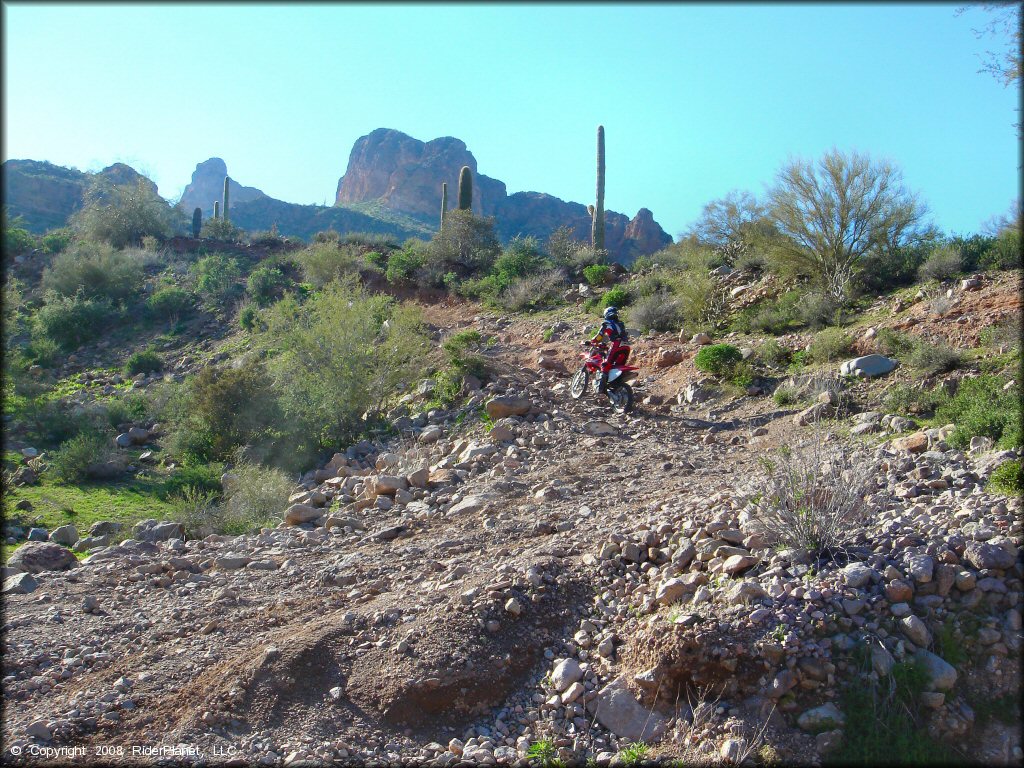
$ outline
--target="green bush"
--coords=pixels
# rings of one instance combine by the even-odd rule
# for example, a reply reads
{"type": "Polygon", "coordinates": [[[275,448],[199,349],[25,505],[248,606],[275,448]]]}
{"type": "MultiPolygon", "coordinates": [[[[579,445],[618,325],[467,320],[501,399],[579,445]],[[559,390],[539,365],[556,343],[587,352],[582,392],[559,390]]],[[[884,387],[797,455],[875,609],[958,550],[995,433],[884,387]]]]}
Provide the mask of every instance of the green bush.
{"type": "Polygon", "coordinates": [[[274,248],[282,245],[286,240],[278,233],[276,223],[267,231],[261,231],[253,233],[249,239],[250,244],[261,247],[274,248]]]}
{"type": "Polygon", "coordinates": [[[294,486],[288,476],[280,469],[269,468],[248,462],[240,462],[229,471],[225,480],[223,508],[224,518],[217,532],[233,535],[239,535],[255,531],[262,527],[274,527],[279,521],[294,486]]]}
{"type": "Polygon", "coordinates": [[[630,296],[628,291],[622,286],[614,286],[603,294],[600,303],[602,307],[606,308],[610,306],[614,306],[618,308],[624,307],[630,303],[630,296]]]}
{"type": "Polygon", "coordinates": [[[42,271],[42,289],[67,297],[81,293],[84,297],[92,299],[107,299],[114,303],[126,301],[140,292],[144,277],[142,265],[137,257],[129,252],[116,250],[108,244],[83,241],[55,257],[51,266],[42,271]]]}
{"type": "Polygon", "coordinates": [[[47,471],[64,484],[79,484],[89,479],[92,473],[91,468],[108,460],[113,456],[111,439],[99,432],[85,431],[63,442],[59,449],[50,454],[47,471]]]}
{"type": "Polygon", "coordinates": [[[792,405],[798,402],[799,398],[797,389],[791,386],[781,385],[773,391],[773,401],[780,406],[792,405]]]}
{"type": "Polygon", "coordinates": [[[941,281],[948,280],[961,273],[962,266],[962,255],[956,247],[948,244],[943,244],[931,251],[927,258],[918,270],[919,278],[923,280],[936,280],[941,281]]]}
{"type": "Polygon", "coordinates": [[[740,350],[734,346],[725,343],[705,346],[694,356],[694,364],[697,369],[720,378],[726,378],[743,359],[740,350]]]}
{"type": "Polygon", "coordinates": [[[906,357],[906,363],[916,370],[926,375],[933,375],[958,368],[962,361],[962,357],[957,351],[951,348],[945,342],[932,343],[922,340],[915,340],[910,352],[906,357]]]}
{"type": "Polygon", "coordinates": [[[66,227],[49,231],[40,238],[40,247],[45,253],[52,254],[59,253],[67,249],[72,240],[72,231],[66,227]]]}
{"type": "Polygon", "coordinates": [[[123,424],[135,421],[144,420],[150,414],[150,403],[148,397],[138,392],[129,392],[120,398],[110,400],[103,405],[103,410],[106,420],[110,427],[118,428],[123,424]]]}
{"type": "Polygon", "coordinates": [[[21,227],[15,226],[4,226],[3,239],[3,253],[6,258],[11,258],[25,252],[30,250],[35,247],[35,239],[29,231],[21,227]]]}
{"type": "Polygon", "coordinates": [[[138,351],[131,354],[124,367],[125,373],[129,376],[134,376],[140,373],[150,374],[163,370],[163,360],[154,350],[148,349],[142,351],[138,351]]]}
{"type": "Polygon", "coordinates": [[[146,300],[145,306],[148,316],[155,320],[163,320],[176,319],[192,310],[192,297],[188,292],[175,286],[166,286],[156,289],[146,300]]]}
{"type": "Polygon", "coordinates": [[[799,319],[805,325],[813,329],[818,329],[842,323],[842,306],[838,301],[819,292],[809,292],[802,296],[797,306],[799,319]]]}
{"type": "Polygon", "coordinates": [[[214,218],[206,219],[203,224],[200,233],[200,237],[225,242],[229,242],[233,243],[238,242],[242,239],[243,231],[229,221],[220,216],[219,218],[214,218]]]}
{"type": "Polygon", "coordinates": [[[1001,464],[992,471],[989,480],[989,486],[997,492],[1009,496],[1018,498],[1024,494],[1024,462],[1019,459],[1012,459],[1001,464]]]}
{"type": "Polygon", "coordinates": [[[223,306],[239,292],[239,281],[241,273],[237,260],[222,254],[211,254],[200,259],[190,270],[196,279],[196,289],[206,302],[214,306],[223,306]]]}
{"type": "Polygon", "coordinates": [[[695,267],[687,270],[678,280],[677,295],[681,301],[684,321],[689,329],[693,331],[699,330],[712,331],[722,326],[726,319],[728,311],[728,295],[719,282],[709,276],[706,267],[695,267]]]}
{"type": "Polygon", "coordinates": [[[925,414],[930,413],[940,404],[945,401],[946,397],[940,390],[925,390],[917,386],[909,384],[895,384],[886,391],[881,404],[887,413],[902,414],[925,414]]]}
{"type": "Polygon", "coordinates": [[[916,282],[919,268],[926,258],[931,246],[929,241],[906,244],[897,248],[869,253],[863,259],[857,278],[865,292],[871,295],[875,295],[891,293],[894,288],[908,286],[916,282]]]}
{"type": "Polygon", "coordinates": [[[53,292],[47,292],[44,305],[37,311],[34,320],[34,332],[50,339],[66,350],[73,349],[90,340],[107,332],[111,321],[117,314],[109,300],[88,298],[80,293],[70,296],[62,296],[53,292]]]}
{"type": "Polygon", "coordinates": [[[157,492],[158,496],[163,499],[179,496],[186,496],[190,493],[210,494],[212,498],[218,496],[221,491],[221,484],[220,479],[224,469],[223,463],[215,463],[178,466],[163,482],[157,492]]]}
{"type": "Polygon", "coordinates": [[[913,349],[914,345],[913,340],[908,335],[890,328],[882,328],[878,330],[875,341],[877,347],[880,353],[888,356],[900,358],[906,358],[913,349]]]}
{"type": "Polygon", "coordinates": [[[591,286],[603,286],[609,281],[611,274],[611,270],[609,266],[601,264],[594,264],[584,267],[582,271],[585,279],[591,286]]]}
{"type": "Polygon", "coordinates": [[[439,276],[449,271],[453,271],[462,278],[488,271],[502,253],[495,231],[493,218],[477,217],[469,211],[451,210],[445,216],[444,226],[430,240],[430,263],[439,276]]]}
{"type": "Polygon", "coordinates": [[[829,328],[816,334],[810,345],[808,352],[809,359],[815,363],[832,362],[847,356],[851,351],[853,339],[850,335],[838,328],[829,328]]]}
{"type": "Polygon", "coordinates": [[[733,326],[737,331],[748,333],[753,332],[780,335],[787,333],[794,327],[800,324],[799,306],[803,296],[797,291],[789,291],[775,300],[766,300],[748,307],[740,311],[733,326]]]}
{"type": "Polygon", "coordinates": [[[977,377],[961,379],[955,395],[936,409],[936,418],[943,423],[954,423],[956,427],[948,442],[955,447],[966,447],[973,436],[984,436],[994,439],[1001,448],[1021,447],[1022,442],[1019,385],[1003,390],[1005,381],[998,376],[982,375],[977,377]]]}
{"type": "Polygon", "coordinates": [[[172,209],[156,192],[154,187],[148,180],[140,179],[135,183],[118,186],[97,182],[87,190],[83,207],[71,217],[71,227],[86,240],[107,242],[115,248],[123,248],[129,245],[139,245],[146,235],[163,239],[171,235],[174,216],[172,209]]]}
{"type": "Polygon", "coordinates": [[[515,236],[494,263],[493,270],[502,282],[507,285],[516,279],[532,276],[552,266],[540,253],[536,239],[531,236],[525,237],[515,236]]]}
{"type": "Polygon", "coordinates": [[[984,253],[980,260],[980,266],[985,269],[996,270],[1021,269],[1024,265],[1022,261],[1022,250],[1021,233],[1019,229],[1009,228],[999,234],[991,248],[984,253]]]}
{"type": "Polygon", "coordinates": [[[774,369],[784,369],[789,364],[792,354],[790,350],[772,339],[766,341],[756,348],[754,354],[754,359],[763,366],[774,369]]]}
{"type": "Polygon", "coordinates": [[[649,330],[660,331],[677,331],[682,326],[684,314],[681,300],[666,293],[658,293],[638,299],[629,309],[628,318],[630,323],[645,332],[649,330]]]}
{"type": "Polygon", "coordinates": [[[329,241],[316,243],[298,252],[294,257],[307,281],[318,288],[341,278],[358,276],[361,271],[368,268],[367,262],[360,254],[359,248],[354,245],[342,245],[329,241]]]}
{"type": "Polygon", "coordinates": [[[495,302],[504,309],[511,312],[522,312],[549,309],[559,305],[562,301],[562,293],[566,286],[564,275],[560,270],[552,270],[546,273],[511,279],[503,290],[496,297],[495,302]]]}
{"type": "Polygon", "coordinates": [[[399,247],[394,236],[386,233],[352,232],[348,232],[337,237],[338,242],[343,245],[351,245],[374,248],[393,249],[399,247]]]}
{"type": "Polygon", "coordinates": [[[481,378],[486,370],[483,358],[473,352],[480,349],[484,340],[478,331],[472,329],[454,333],[443,342],[441,346],[447,358],[448,365],[452,370],[460,375],[473,375],[481,378]]]}
{"type": "Polygon", "coordinates": [[[238,317],[240,327],[244,330],[248,331],[252,331],[257,325],[259,313],[255,306],[247,304],[240,309],[238,317]]]}
{"type": "Polygon", "coordinates": [[[247,282],[246,292],[258,306],[267,306],[280,296],[288,281],[279,268],[263,265],[252,271],[247,282]]]}
{"type": "Polygon", "coordinates": [[[405,248],[393,252],[389,255],[385,272],[385,276],[388,282],[393,283],[402,280],[412,279],[415,274],[426,262],[426,254],[423,248],[408,244],[405,248]]]}

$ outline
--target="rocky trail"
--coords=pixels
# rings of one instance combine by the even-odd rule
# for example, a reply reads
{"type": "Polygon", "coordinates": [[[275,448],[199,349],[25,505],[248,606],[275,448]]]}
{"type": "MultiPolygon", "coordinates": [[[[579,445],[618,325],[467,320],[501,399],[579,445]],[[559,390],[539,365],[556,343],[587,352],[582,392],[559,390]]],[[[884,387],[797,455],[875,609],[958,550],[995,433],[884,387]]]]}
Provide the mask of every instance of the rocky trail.
{"type": "MultiPolygon", "coordinates": [[[[576,402],[566,392],[577,329],[566,327],[543,364],[522,328],[463,316],[432,319],[444,328],[476,326],[501,340],[490,362],[499,375],[452,412],[414,413],[398,420],[402,435],[386,444],[359,443],[304,477],[279,527],[244,536],[183,541],[175,525],[142,528],[137,538],[98,550],[70,570],[50,543],[26,543],[12,559],[4,587],[4,763],[184,763],[277,765],[408,762],[510,764],[525,760],[530,746],[545,740],[563,760],[609,762],[634,742],[650,745],[646,756],[733,763],[770,754],[788,763],[819,763],[844,739],[839,678],[884,679],[898,662],[916,657],[928,672],[923,697],[928,732],[963,756],[1003,764],[1021,764],[1019,725],[980,717],[969,702],[1019,695],[1022,578],[1020,502],[985,492],[985,479],[1004,453],[953,451],[941,429],[920,433],[912,443],[854,444],[858,461],[878,466],[865,503],[870,514],[838,558],[815,561],[798,551],[768,545],[749,511],[760,460],[771,448],[811,437],[838,446],[840,439],[794,421],[796,411],[753,396],[707,406],[665,403],[655,378],[639,382],[637,411],[619,416],[591,394],[576,402]],[[469,418],[484,407],[493,427],[469,418]],[[951,659],[952,638],[963,653],[951,659]]],[[[854,422],[896,432],[892,417],[868,411],[854,422]]]]}

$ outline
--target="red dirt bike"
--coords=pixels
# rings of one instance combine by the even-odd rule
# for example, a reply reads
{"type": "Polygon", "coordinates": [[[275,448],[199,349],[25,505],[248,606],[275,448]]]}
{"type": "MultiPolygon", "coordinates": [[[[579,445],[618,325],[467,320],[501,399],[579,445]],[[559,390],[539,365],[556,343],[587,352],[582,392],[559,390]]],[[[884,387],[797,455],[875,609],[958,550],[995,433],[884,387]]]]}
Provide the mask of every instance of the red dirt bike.
{"type": "MultiPolygon", "coordinates": [[[[616,352],[609,372],[606,393],[614,411],[621,413],[626,413],[632,410],[634,403],[634,393],[628,382],[637,376],[638,367],[626,364],[631,350],[628,345],[621,345],[616,352]]],[[[580,399],[586,392],[592,375],[594,379],[593,390],[598,391],[602,367],[610,346],[602,342],[583,342],[590,349],[582,355],[584,363],[570,381],[569,392],[572,399],[580,399]]]]}

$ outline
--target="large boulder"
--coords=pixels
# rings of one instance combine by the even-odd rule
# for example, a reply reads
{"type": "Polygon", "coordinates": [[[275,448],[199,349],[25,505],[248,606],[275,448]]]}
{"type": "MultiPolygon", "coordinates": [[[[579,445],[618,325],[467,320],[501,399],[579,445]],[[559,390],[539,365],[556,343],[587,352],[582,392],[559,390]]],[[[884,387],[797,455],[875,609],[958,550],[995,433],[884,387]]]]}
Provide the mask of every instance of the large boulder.
{"type": "Polygon", "coordinates": [[[159,521],[152,518],[138,522],[133,529],[133,538],[139,541],[154,543],[174,539],[184,539],[185,535],[184,526],[180,523],[167,520],[159,521]]]}
{"type": "Polygon", "coordinates": [[[879,354],[870,354],[843,362],[840,367],[840,374],[849,375],[871,378],[887,374],[897,367],[897,361],[879,354]]]}
{"type": "Polygon", "coordinates": [[[797,724],[803,730],[815,733],[831,730],[843,726],[845,722],[845,717],[835,704],[830,702],[823,705],[805,711],[798,717],[797,724]]]}
{"type": "Polygon", "coordinates": [[[66,546],[72,546],[80,539],[79,534],[75,526],[68,524],[57,528],[50,533],[49,540],[55,543],[66,546]]]}
{"type": "Polygon", "coordinates": [[[24,572],[7,577],[3,582],[2,589],[2,594],[29,594],[37,588],[38,583],[30,573],[24,572]]]}
{"type": "Polygon", "coordinates": [[[284,516],[284,521],[290,525],[297,525],[315,520],[325,514],[323,509],[304,504],[296,503],[288,507],[284,516]]]}
{"type": "Polygon", "coordinates": [[[510,416],[521,416],[527,414],[533,405],[530,400],[523,398],[517,398],[505,396],[500,396],[492,399],[485,404],[485,409],[492,421],[510,416]]]}
{"type": "Polygon", "coordinates": [[[914,656],[924,670],[927,676],[928,690],[941,691],[951,691],[956,682],[958,675],[954,667],[935,654],[921,648],[914,656]]]}
{"type": "Polygon", "coordinates": [[[54,571],[67,570],[77,565],[77,560],[71,551],[57,544],[50,542],[28,542],[18,548],[10,558],[7,565],[10,569],[33,573],[39,573],[45,571],[54,571]]]}
{"type": "Polygon", "coordinates": [[[991,542],[984,542],[972,541],[965,546],[964,557],[971,565],[978,569],[1008,569],[1013,567],[1016,558],[1014,552],[1007,548],[991,542]]]}
{"type": "Polygon", "coordinates": [[[667,723],[666,718],[658,713],[640,704],[627,686],[625,680],[620,677],[609,683],[587,704],[587,708],[603,726],[621,739],[650,742],[659,739],[665,730],[667,723]]]}

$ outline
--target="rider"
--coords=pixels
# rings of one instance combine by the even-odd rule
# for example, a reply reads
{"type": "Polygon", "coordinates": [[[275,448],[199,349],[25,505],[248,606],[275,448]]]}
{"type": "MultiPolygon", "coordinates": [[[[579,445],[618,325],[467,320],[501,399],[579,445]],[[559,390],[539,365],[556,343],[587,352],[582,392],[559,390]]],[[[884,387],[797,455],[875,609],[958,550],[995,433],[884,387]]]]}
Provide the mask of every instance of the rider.
{"type": "Polygon", "coordinates": [[[610,306],[604,310],[603,322],[595,337],[583,343],[588,345],[607,341],[611,341],[611,347],[605,357],[602,366],[598,389],[599,393],[606,394],[608,378],[612,365],[620,346],[628,340],[628,336],[625,326],[618,318],[618,309],[614,306],[610,306]]]}

